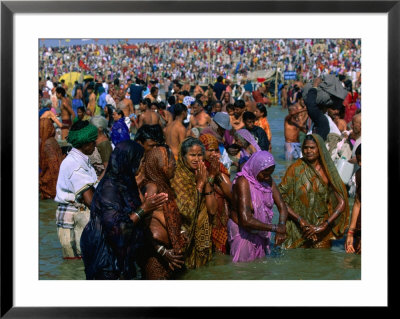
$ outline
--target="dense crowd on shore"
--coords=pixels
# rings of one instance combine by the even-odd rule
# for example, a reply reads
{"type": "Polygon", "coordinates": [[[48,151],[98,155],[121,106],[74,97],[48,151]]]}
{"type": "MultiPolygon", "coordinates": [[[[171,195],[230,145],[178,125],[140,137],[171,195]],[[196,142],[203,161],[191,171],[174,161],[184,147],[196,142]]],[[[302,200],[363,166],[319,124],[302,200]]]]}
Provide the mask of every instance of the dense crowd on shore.
{"type": "Polygon", "coordinates": [[[273,244],[288,249],[300,248],[330,248],[332,240],[346,237],[345,247],[346,253],[361,253],[361,105],[360,42],[356,40],[285,40],[168,41],[136,44],[91,45],[57,48],[42,48],[40,52],[39,87],[39,187],[41,199],[55,200],[58,204],[55,221],[64,259],[83,258],[87,279],[176,279],[186,269],[194,269],[207,264],[215,253],[231,255],[233,262],[247,262],[267,257],[273,244]],[[276,146],[268,120],[268,110],[271,106],[288,110],[284,120],[285,158],[292,163],[278,185],[272,177],[276,162],[270,150],[276,146]],[[296,79],[250,77],[250,73],[277,68],[295,72],[296,79]],[[81,73],[71,86],[61,76],[73,70],[81,73]],[[274,204],[279,212],[279,223],[272,224],[274,204]],[[348,197],[355,197],[351,215],[348,197]]]}

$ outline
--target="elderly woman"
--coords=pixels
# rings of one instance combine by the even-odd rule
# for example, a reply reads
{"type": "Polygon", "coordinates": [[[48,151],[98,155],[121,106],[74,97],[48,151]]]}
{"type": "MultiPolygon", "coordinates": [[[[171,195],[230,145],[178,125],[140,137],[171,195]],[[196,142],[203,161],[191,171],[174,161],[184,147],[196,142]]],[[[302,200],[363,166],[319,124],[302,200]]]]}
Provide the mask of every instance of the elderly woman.
{"type": "Polygon", "coordinates": [[[213,182],[208,173],[203,160],[205,153],[205,149],[201,141],[192,137],[188,137],[181,143],[176,172],[171,184],[176,193],[178,209],[182,217],[182,227],[188,239],[188,244],[185,251],[185,264],[187,268],[191,269],[200,267],[210,261],[212,257],[211,229],[209,219],[209,215],[215,215],[218,208],[214,193],[213,182]]]}
{"type": "Polygon", "coordinates": [[[218,205],[218,209],[216,214],[212,219],[212,240],[214,249],[219,252],[225,253],[228,251],[227,246],[227,224],[229,217],[229,206],[232,200],[232,195],[231,188],[232,186],[229,173],[225,166],[220,161],[221,155],[218,144],[218,140],[213,136],[209,134],[204,134],[199,138],[205,147],[205,152],[204,161],[210,178],[214,185],[215,195],[218,205]]]}
{"type": "Polygon", "coordinates": [[[133,141],[128,140],[119,143],[113,151],[104,177],[97,187],[92,200],[90,219],[82,234],[81,243],[82,255],[85,267],[86,278],[107,280],[120,279],[134,279],[139,277],[136,266],[141,249],[144,245],[143,225],[142,221],[147,214],[161,207],[168,200],[168,195],[163,193],[151,196],[146,196],[142,203],[136,182],[135,175],[140,165],[144,151],[140,145],[133,141]]]}
{"type": "Polygon", "coordinates": [[[239,161],[239,163],[243,163],[253,154],[261,150],[257,142],[249,131],[245,129],[240,129],[234,133],[235,143],[241,147],[239,161]]]}
{"type": "Polygon", "coordinates": [[[97,127],[98,131],[98,136],[96,140],[96,147],[101,158],[101,162],[104,168],[99,177],[99,181],[103,177],[109,161],[111,154],[112,150],[112,146],[110,141],[107,135],[108,131],[108,123],[106,119],[102,116],[93,116],[90,121],[91,124],[97,127]]]}
{"type": "Polygon", "coordinates": [[[331,240],[341,238],[349,222],[349,209],[346,189],[338,173],[322,138],[318,134],[306,135],[302,148],[303,158],[299,159],[288,168],[279,186],[280,191],[287,206],[290,217],[286,224],[287,238],[283,245],[287,248],[296,248],[300,247],[311,248],[327,248],[331,246],[331,240]]]}
{"type": "Polygon", "coordinates": [[[175,175],[176,163],[173,153],[167,145],[162,145],[154,148],[147,153],[144,168],[145,179],[142,183],[143,187],[141,187],[142,192],[151,195],[162,192],[168,194],[168,201],[159,209],[154,211],[147,221],[148,227],[148,238],[147,242],[145,267],[146,279],[170,279],[175,277],[184,264],[183,258],[183,254],[186,244],[184,235],[181,232],[181,217],[177,206],[175,193],[171,186],[170,179],[175,175]]]}
{"type": "Polygon", "coordinates": [[[275,162],[273,157],[268,151],[259,151],[252,155],[237,175],[233,183],[233,208],[231,214],[231,218],[228,222],[228,228],[230,248],[230,253],[233,258],[233,262],[241,262],[252,261],[258,258],[264,257],[269,252],[270,238],[270,232],[276,232],[275,241],[277,245],[281,244],[285,238],[285,224],[287,216],[287,210],[276,185],[271,176],[275,167],[275,162]],[[279,212],[279,225],[272,224],[273,213],[272,209],[274,204],[277,205],[279,212]]]}

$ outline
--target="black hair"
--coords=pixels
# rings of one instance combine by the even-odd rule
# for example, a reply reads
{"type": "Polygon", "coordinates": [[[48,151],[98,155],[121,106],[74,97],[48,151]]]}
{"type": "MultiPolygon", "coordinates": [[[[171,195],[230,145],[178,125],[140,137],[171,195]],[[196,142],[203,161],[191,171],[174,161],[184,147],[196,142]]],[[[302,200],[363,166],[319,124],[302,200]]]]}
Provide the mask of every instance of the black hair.
{"type": "Polygon", "coordinates": [[[195,98],[196,100],[200,100],[203,95],[203,94],[200,93],[196,95],[195,98]]]}
{"type": "Polygon", "coordinates": [[[162,101],[158,103],[158,107],[163,110],[167,109],[166,108],[166,104],[162,101]]]}
{"type": "Polygon", "coordinates": [[[79,120],[73,124],[70,129],[70,131],[77,131],[82,129],[89,125],[89,121],[85,120],[79,120]]]}
{"type": "Polygon", "coordinates": [[[217,81],[218,82],[222,82],[223,80],[223,76],[218,76],[217,81]]]}
{"type": "Polygon", "coordinates": [[[117,109],[115,112],[119,115],[121,115],[122,117],[126,117],[125,116],[122,110],[121,109],[117,109]]]}
{"type": "Polygon", "coordinates": [[[146,99],[143,99],[143,104],[144,104],[149,108],[150,108],[151,102],[152,101],[148,98],[144,98],[146,99]]]}
{"type": "Polygon", "coordinates": [[[234,105],[235,109],[237,107],[242,109],[246,107],[244,106],[246,106],[244,101],[242,100],[238,100],[234,102],[234,105]]]}
{"type": "Polygon", "coordinates": [[[151,94],[157,91],[159,89],[155,86],[153,86],[152,88],[151,86],[150,92],[151,94]]]}
{"type": "Polygon", "coordinates": [[[119,86],[120,82],[118,78],[114,80],[114,85],[115,85],[119,86]]]}
{"type": "Polygon", "coordinates": [[[64,88],[60,87],[57,87],[56,90],[56,92],[60,94],[64,97],[66,93],[64,88]]]}
{"type": "Polygon", "coordinates": [[[174,95],[170,95],[172,96],[168,97],[168,104],[171,105],[175,105],[176,101],[176,100],[174,95]]]}
{"type": "Polygon", "coordinates": [[[143,144],[146,140],[152,140],[159,144],[163,144],[165,143],[165,139],[162,128],[159,124],[154,125],[144,124],[138,130],[135,137],[135,141],[139,141],[143,144]]]}
{"type": "Polygon", "coordinates": [[[262,116],[267,117],[267,110],[264,104],[260,103],[257,103],[256,106],[258,110],[264,114],[264,115],[262,116]]]}
{"type": "Polygon", "coordinates": [[[148,109],[149,107],[151,110],[151,106],[155,105],[158,110],[159,106],[157,102],[152,102],[148,105],[148,109]]]}
{"type": "Polygon", "coordinates": [[[314,135],[309,134],[305,136],[302,146],[302,151],[304,147],[306,141],[314,141],[312,142],[317,143],[313,136],[314,135]]]}
{"type": "Polygon", "coordinates": [[[243,122],[245,122],[247,120],[253,120],[255,121],[257,119],[254,113],[249,111],[245,111],[243,114],[243,122]]]}
{"type": "Polygon", "coordinates": [[[84,114],[86,110],[85,111],[85,107],[81,106],[77,108],[77,110],[81,110],[84,114]]]}
{"type": "Polygon", "coordinates": [[[226,110],[230,109],[228,110],[234,110],[234,105],[230,103],[229,102],[226,106],[226,110]]]}
{"type": "Polygon", "coordinates": [[[180,92],[180,94],[186,96],[184,97],[189,96],[190,96],[190,93],[188,91],[184,90],[185,91],[180,92]]]}
{"type": "Polygon", "coordinates": [[[346,76],[342,74],[338,74],[340,75],[338,77],[340,81],[344,81],[346,78],[346,76]]]}
{"type": "Polygon", "coordinates": [[[183,157],[185,157],[188,152],[188,150],[192,147],[196,145],[199,145],[201,148],[203,156],[204,156],[205,152],[205,147],[204,145],[199,139],[191,137],[189,137],[183,141],[181,145],[181,152],[183,157]]]}
{"type": "Polygon", "coordinates": [[[174,113],[175,117],[180,115],[184,112],[187,111],[187,106],[185,104],[181,103],[177,103],[174,107],[174,113]]]}

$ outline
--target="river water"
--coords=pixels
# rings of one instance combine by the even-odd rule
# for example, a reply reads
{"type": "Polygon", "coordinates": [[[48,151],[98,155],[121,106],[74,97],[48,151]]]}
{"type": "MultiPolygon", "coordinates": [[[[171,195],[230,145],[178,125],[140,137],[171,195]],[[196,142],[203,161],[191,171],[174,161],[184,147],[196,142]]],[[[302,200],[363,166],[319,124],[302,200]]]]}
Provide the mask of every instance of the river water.
{"type": "MultiPolygon", "coordinates": [[[[282,250],[273,246],[270,256],[253,262],[241,263],[232,263],[230,256],[218,254],[214,255],[212,260],[206,265],[198,269],[188,271],[180,278],[188,280],[263,280],[361,280],[361,256],[344,253],[344,238],[334,242],[331,249],[302,249],[282,250]]],[[[51,200],[39,201],[39,246],[39,278],[44,279],[71,280],[69,279],[81,280],[85,279],[84,266],[82,260],[63,260],[61,249],[57,236],[55,222],[56,203],[51,200]]],[[[268,118],[272,133],[272,153],[275,158],[276,166],[273,178],[278,185],[286,170],[291,163],[286,161],[284,155],[284,147],[283,120],[287,114],[287,110],[281,110],[280,106],[272,106],[268,111],[268,118]]],[[[278,223],[278,211],[274,205],[274,223],[278,223]]],[[[350,199],[350,210],[354,201],[350,199]]]]}

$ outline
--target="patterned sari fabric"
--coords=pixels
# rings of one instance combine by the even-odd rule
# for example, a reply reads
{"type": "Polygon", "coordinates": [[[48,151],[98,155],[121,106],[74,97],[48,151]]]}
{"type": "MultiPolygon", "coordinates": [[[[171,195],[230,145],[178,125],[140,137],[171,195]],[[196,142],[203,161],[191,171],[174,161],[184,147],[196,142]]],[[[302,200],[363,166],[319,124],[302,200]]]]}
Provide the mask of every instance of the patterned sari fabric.
{"type": "Polygon", "coordinates": [[[186,232],[189,239],[189,243],[186,248],[185,253],[185,266],[190,269],[197,268],[207,263],[212,257],[212,251],[211,232],[207,210],[204,196],[201,196],[197,190],[196,185],[195,173],[193,172],[185,165],[181,150],[180,149],[175,175],[171,182],[172,186],[176,193],[177,202],[178,208],[182,218],[182,227],[186,232]]]}
{"type": "Polygon", "coordinates": [[[44,118],[39,120],[39,136],[40,140],[39,151],[39,166],[40,170],[39,181],[39,190],[41,199],[54,199],[56,195],[56,187],[60,166],[64,156],[58,143],[54,137],[55,135],[55,131],[52,119],[44,118]]]}
{"type": "Polygon", "coordinates": [[[322,224],[328,217],[332,215],[338,202],[334,194],[334,191],[338,192],[345,202],[345,209],[325,232],[318,234],[318,241],[315,243],[302,237],[302,233],[298,223],[288,219],[286,224],[287,238],[283,245],[286,248],[311,247],[326,247],[330,245],[330,240],[337,239],[342,237],[345,229],[349,223],[349,208],[346,188],[341,179],[327,149],[321,137],[316,134],[312,134],[317,144],[322,164],[329,180],[329,185],[325,184],[317,171],[303,158],[299,159],[288,168],[279,186],[282,197],[286,204],[310,224],[318,226],[322,224]]]}
{"type": "MultiPolygon", "coordinates": [[[[232,184],[235,184],[238,177],[243,176],[248,181],[250,188],[250,192],[253,209],[253,218],[267,224],[271,224],[273,216],[272,208],[274,204],[272,188],[269,184],[259,182],[257,176],[260,172],[276,164],[273,157],[268,151],[259,151],[252,155],[243,167],[241,173],[240,171],[232,184]]],[[[229,220],[228,224],[230,248],[230,253],[233,258],[233,262],[241,262],[252,261],[258,258],[264,257],[269,249],[270,232],[262,231],[249,232],[240,226],[236,224],[233,220],[229,220]]]]}
{"type": "MultiPolygon", "coordinates": [[[[212,240],[215,250],[226,254],[226,245],[228,236],[227,229],[227,225],[229,218],[229,209],[228,202],[225,197],[222,191],[218,186],[214,186],[215,192],[215,197],[217,201],[218,207],[217,215],[213,216],[212,223],[212,240]]],[[[204,145],[206,150],[213,149],[218,149],[218,140],[213,136],[209,134],[205,134],[200,136],[200,140],[204,145]]],[[[226,174],[229,180],[229,173],[225,166],[220,162],[220,174],[226,174]]],[[[205,160],[205,164],[208,170],[210,169],[211,163],[205,160]]]]}
{"type": "MultiPolygon", "coordinates": [[[[144,169],[145,177],[142,185],[146,185],[151,182],[157,185],[158,193],[164,192],[168,194],[168,201],[162,208],[165,220],[165,229],[168,239],[168,243],[160,243],[170,250],[172,247],[176,255],[179,252],[183,252],[185,248],[185,240],[181,232],[181,217],[176,202],[175,193],[170,183],[167,172],[169,164],[173,156],[172,152],[168,153],[167,148],[160,146],[153,149],[147,153],[144,169]]],[[[153,235],[149,232],[150,237],[146,250],[148,254],[146,258],[146,279],[170,279],[173,274],[168,265],[158,252],[156,252],[152,244],[153,240],[153,235]]]]}

